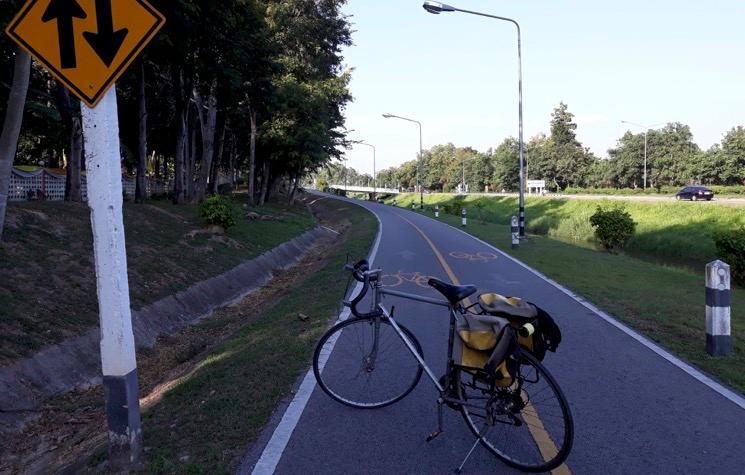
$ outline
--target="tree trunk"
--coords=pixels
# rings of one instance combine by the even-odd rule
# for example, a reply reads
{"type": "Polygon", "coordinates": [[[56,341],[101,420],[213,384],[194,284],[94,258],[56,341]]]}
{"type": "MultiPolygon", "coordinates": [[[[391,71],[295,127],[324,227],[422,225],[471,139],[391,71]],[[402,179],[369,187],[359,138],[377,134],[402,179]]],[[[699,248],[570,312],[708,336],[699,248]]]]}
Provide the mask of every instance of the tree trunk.
{"type": "Polygon", "coordinates": [[[227,121],[224,114],[218,113],[217,128],[220,132],[217,136],[217,142],[215,148],[215,154],[212,161],[211,171],[209,185],[208,189],[210,194],[216,194],[218,190],[219,172],[224,150],[225,136],[227,125],[227,121]]]}
{"type": "Polygon", "coordinates": [[[184,181],[185,179],[185,200],[189,202],[193,201],[194,191],[194,180],[196,163],[197,143],[197,138],[196,119],[192,113],[192,108],[190,105],[187,121],[188,126],[189,142],[187,145],[185,172],[184,181]]]}
{"type": "Polygon", "coordinates": [[[0,238],[1,240],[4,227],[12,167],[16,152],[23,116],[24,107],[30,78],[30,56],[20,48],[16,48],[16,54],[14,65],[13,81],[8,99],[6,112],[0,137],[0,238]]]}
{"type": "Polygon", "coordinates": [[[263,166],[262,179],[262,183],[261,192],[258,205],[261,206],[265,203],[269,190],[269,164],[268,160],[264,162],[263,166]]]}
{"type": "Polygon", "coordinates": [[[175,96],[175,118],[177,123],[176,146],[174,161],[174,170],[173,201],[177,204],[182,204],[185,200],[185,180],[184,182],[186,159],[188,107],[184,100],[184,83],[183,72],[174,68],[172,72],[175,96]]]}
{"type": "Polygon", "coordinates": [[[146,95],[145,70],[145,62],[141,59],[139,75],[138,112],[139,123],[138,138],[138,158],[135,197],[135,202],[140,203],[144,202],[147,197],[147,185],[146,181],[147,161],[147,118],[146,95]]]}
{"type": "Polygon", "coordinates": [[[78,116],[72,117],[71,132],[71,142],[70,159],[67,165],[66,177],[65,201],[82,202],[81,172],[82,168],[83,140],[81,121],[78,116]]]}
{"type": "Polygon", "coordinates": [[[82,129],[80,120],[73,106],[73,101],[77,104],[78,101],[72,99],[70,94],[64,86],[58,82],[54,90],[54,97],[56,106],[66,130],[70,138],[70,154],[66,169],[66,180],[64,200],[67,201],[78,202],[82,202],[81,177],[83,144],[82,129]]]}
{"type": "Polygon", "coordinates": [[[295,197],[298,186],[299,180],[298,176],[294,178],[291,178],[290,184],[290,188],[288,198],[289,205],[293,205],[295,201],[295,197]]]}
{"type": "Polygon", "coordinates": [[[255,110],[251,108],[250,117],[250,138],[249,161],[248,190],[248,199],[249,205],[255,205],[255,182],[256,178],[255,167],[256,142],[257,130],[257,119],[255,110]]]}
{"type": "Polygon", "coordinates": [[[231,188],[235,189],[236,182],[235,177],[235,141],[236,139],[234,134],[231,134],[230,140],[229,157],[229,162],[228,166],[231,188]]]}
{"type": "Polygon", "coordinates": [[[193,201],[200,202],[205,198],[207,187],[207,183],[210,173],[214,153],[216,122],[217,122],[217,101],[216,92],[217,84],[215,79],[211,85],[206,107],[204,107],[200,96],[195,90],[194,99],[198,111],[197,115],[201,128],[202,150],[200,172],[196,182],[195,191],[193,201]]]}

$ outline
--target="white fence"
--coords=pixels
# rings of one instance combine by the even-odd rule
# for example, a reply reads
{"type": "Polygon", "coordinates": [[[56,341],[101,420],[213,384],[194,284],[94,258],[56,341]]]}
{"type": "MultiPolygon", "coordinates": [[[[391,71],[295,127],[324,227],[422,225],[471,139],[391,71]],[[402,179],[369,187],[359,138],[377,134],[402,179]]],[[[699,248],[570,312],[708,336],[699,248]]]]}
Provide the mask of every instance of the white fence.
{"type": "MultiPolygon", "coordinates": [[[[14,167],[11,172],[9,195],[9,201],[43,200],[60,201],[64,199],[66,184],[65,170],[59,169],[50,169],[42,168],[30,170],[25,170],[14,167]]],[[[167,192],[166,184],[162,181],[146,179],[146,188],[148,196],[155,194],[163,194],[167,192]]],[[[122,183],[124,192],[130,200],[134,198],[136,185],[135,179],[122,175],[122,183]]],[[[87,200],[87,179],[84,173],[81,177],[81,191],[83,200],[87,200]]]]}

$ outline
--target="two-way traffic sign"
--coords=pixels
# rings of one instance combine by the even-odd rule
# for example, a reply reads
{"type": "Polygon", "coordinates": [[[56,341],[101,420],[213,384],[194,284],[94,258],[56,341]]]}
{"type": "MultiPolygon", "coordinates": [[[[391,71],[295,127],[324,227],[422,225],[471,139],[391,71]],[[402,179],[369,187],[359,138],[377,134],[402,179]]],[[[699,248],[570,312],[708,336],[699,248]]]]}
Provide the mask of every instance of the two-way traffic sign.
{"type": "Polygon", "coordinates": [[[90,107],[94,107],[103,95],[120,76],[165,23],[165,18],[145,0],[29,0],[5,30],[9,36],[41,63],[74,94],[90,107]]]}

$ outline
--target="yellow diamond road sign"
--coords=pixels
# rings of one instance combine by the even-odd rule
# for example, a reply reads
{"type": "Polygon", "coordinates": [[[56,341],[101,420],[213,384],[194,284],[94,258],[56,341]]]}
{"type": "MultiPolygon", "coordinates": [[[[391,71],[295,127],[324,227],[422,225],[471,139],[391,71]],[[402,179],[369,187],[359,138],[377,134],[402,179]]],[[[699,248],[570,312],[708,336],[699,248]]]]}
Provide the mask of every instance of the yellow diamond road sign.
{"type": "Polygon", "coordinates": [[[166,19],[145,0],[29,0],[5,30],[9,36],[41,63],[74,94],[91,108],[97,103],[164,24],[166,19]]]}

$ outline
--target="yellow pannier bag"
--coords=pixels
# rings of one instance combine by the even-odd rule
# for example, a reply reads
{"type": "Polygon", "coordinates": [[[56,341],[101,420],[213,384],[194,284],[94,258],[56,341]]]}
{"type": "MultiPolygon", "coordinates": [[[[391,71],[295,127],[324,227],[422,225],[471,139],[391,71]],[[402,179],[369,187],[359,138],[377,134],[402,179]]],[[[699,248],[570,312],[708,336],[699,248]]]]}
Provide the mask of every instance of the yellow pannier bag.
{"type": "Polygon", "coordinates": [[[517,348],[516,334],[508,319],[487,315],[477,315],[468,313],[459,318],[456,325],[457,334],[454,340],[454,347],[453,356],[456,364],[480,378],[489,380],[500,386],[508,386],[512,384],[515,373],[516,362],[509,358],[514,355],[517,348]]]}
{"type": "Polygon", "coordinates": [[[543,360],[547,351],[556,352],[562,338],[560,329],[554,320],[546,311],[531,303],[517,297],[507,297],[494,293],[480,294],[478,304],[484,313],[490,315],[507,319],[517,332],[519,345],[529,351],[539,360],[543,360]]]}

